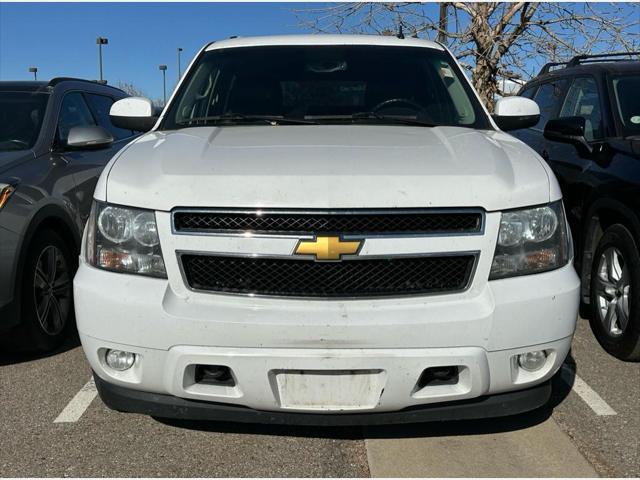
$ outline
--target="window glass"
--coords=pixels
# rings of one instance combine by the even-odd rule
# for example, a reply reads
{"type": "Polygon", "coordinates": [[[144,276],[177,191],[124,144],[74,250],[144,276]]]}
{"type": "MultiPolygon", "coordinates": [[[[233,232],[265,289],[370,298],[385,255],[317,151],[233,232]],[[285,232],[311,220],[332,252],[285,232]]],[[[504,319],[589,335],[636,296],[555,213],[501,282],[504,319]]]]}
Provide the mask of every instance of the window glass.
{"type": "Polygon", "coordinates": [[[0,151],[25,150],[33,147],[38,137],[49,98],[49,94],[36,92],[10,92],[2,91],[0,95],[0,151]]]}
{"type": "Polygon", "coordinates": [[[585,138],[589,141],[603,137],[602,126],[602,119],[599,95],[596,81],[591,77],[581,77],[575,79],[568,91],[559,117],[573,117],[577,116],[585,119],[585,138]]]}
{"type": "Polygon", "coordinates": [[[96,123],[80,92],[73,92],[68,94],[64,97],[58,120],[58,139],[62,145],[66,144],[70,130],[74,127],[96,125],[96,123]]]}
{"type": "Polygon", "coordinates": [[[111,122],[109,115],[110,108],[115,101],[111,98],[103,95],[93,94],[85,94],[93,110],[97,117],[98,123],[101,126],[111,133],[116,140],[132,137],[133,133],[131,130],[122,129],[114,126],[111,122]]]}
{"type": "Polygon", "coordinates": [[[613,83],[616,102],[616,108],[623,127],[622,135],[625,137],[629,136],[640,135],[640,75],[635,74],[613,77],[613,83]]]}
{"type": "Polygon", "coordinates": [[[541,85],[534,96],[533,99],[538,105],[540,109],[540,118],[537,124],[534,128],[542,131],[548,120],[553,119],[561,99],[562,92],[567,82],[566,80],[557,80],[559,81],[549,82],[541,85]]]}
{"type": "Polygon", "coordinates": [[[536,86],[531,86],[533,87],[528,87],[519,93],[519,96],[527,98],[532,99],[536,90],[536,86]]]}
{"type": "Polygon", "coordinates": [[[319,123],[350,124],[360,121],[366,122],[367,118],[352,118],[354,114],[373,111],[382,115],[404,117],[438,125],[471,126],[478,128],[489,128],[486,117],[459,69],[445,52],[432,49],[408,47],[404,48],[368,46],[272,46],[213,50],[205,53],[186,80],[169,109],[163,128],[170,129],[204,124],[213,117],[224,115],[271,116],[313,120],[319,123]],[[206,122],[198,123],[193,119],[199,119],[206,122]]]}

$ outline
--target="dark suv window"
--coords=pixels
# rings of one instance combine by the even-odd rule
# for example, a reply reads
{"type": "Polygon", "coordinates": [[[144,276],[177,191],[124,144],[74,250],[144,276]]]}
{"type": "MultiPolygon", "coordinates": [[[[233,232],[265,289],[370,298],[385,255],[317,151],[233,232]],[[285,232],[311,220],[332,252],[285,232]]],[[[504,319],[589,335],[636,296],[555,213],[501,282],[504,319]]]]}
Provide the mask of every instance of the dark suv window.
{"type": "Polygon", "coordinates": [[[84,100],[82,93],[78,92],[73,92],[65,95],[59,115],[58,126],[58,139],[61,145],[65,145],[67,141],[70,130],[74,127],[96,125],[96,123],[90,110],[84,100]]]}
{"type": "Polygon", "coordinates": [[[615,97],[615,106],[622,125],[622,133],[623,137],[640,135],[640,75],[636,74],[615,76],[612,80],[615,97]]]}
{"type": "Polygon", "coordinates": [[[50,95],[48,93],[18,92],[0,92],[0,151],[23,150],[30,148],[34,145],[38,137],[50,95]]]}
{"type": "Polygon", "coordinates": [[[538,105],[540,109],[540,118],[538,123],[534,128],[542,131],[548,120],[552,119],[557,111],[561,98],[563,92],[568,82],[567,80],[558,80],[556,81],[546,83],[540,86],[533,99],[538,105]]]}
{"type": "Polygon", "coordinates": [[[109,111],[114,101],[113,99],[107,96],[96,94],[85,94],[88,101],[97,117],[98,124],[107,130],[113,135],[114,139],[118,140],[130,137],[135,134],[131,130],[127,130],[116,127],[110,122],[109,111]]]}
{"type": "Polygon", "coordinates": [[[526,88],[519,93],[519,96],[527,98],[532,99],[536,91],[536,86],[526,88]]]}
{"type": "Polygon", "coordinates": [[[585,138],[590,141],[597,139],[602,138],[603,134],[602,129],[602,117],[597,83],[593,77],[577,77],[573,82],[567,93],[563,106],[560,113],[560,117],[572,117],[576,116],[585,118],[585,138]]]}

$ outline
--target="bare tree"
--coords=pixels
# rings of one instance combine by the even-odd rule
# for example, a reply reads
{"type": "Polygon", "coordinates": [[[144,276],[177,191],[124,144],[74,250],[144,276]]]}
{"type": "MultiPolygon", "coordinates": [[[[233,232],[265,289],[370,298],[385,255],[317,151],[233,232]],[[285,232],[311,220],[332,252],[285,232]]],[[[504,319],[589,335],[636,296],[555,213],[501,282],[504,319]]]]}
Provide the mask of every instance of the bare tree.
{"type": "Polygon", "coordinates": [[[566,60],[575,55],[597,52],[633,51],[638,49],[640,33],[640,4],[547,3],[521,2],[446,2],[446,7],[436,4],[407,3],[345,3],[297,11],[298,18],[303,26],[317,32],[396,34],[400,28],[408,35],[438,39],[449,46],[464,67],[471,71],[473,83],[486,105],[492,110],[496,93],[500,94],[499,79],[530,77],[544,62],[566,60]]]}
{"type": "Polygon", "coordinates": [[[147,97],[143,90],[139,88],[132,83],[125,82],[119,81],[116,86],[122,90],[126,93],[131,96],[143,97],[147,97]]]}
{"type": "Polygon", "coordinates": [[[116,87],[122,90],[129,95],[132,96],[149,98],[156,109],[160,110],[165,107],[164,98],[152,99],[141,89],[132,83],[119,81],[116,86],[116,87]]]}

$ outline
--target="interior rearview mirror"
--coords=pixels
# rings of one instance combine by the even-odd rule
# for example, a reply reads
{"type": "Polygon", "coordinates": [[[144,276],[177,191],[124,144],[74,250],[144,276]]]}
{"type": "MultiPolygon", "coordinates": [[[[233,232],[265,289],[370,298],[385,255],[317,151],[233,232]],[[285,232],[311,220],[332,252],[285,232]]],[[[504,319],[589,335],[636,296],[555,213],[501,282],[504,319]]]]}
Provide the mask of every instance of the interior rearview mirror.
{"type": "Polygon", "coordinates": [[[565,143],[572,144],[588,153],[592,153],[593,149],[586,140],[585,133],[586,120],[582,117],[565,117],[549,120],[546,124],[544,130],[544,137],[548,140],[565,143]]]}
{"type": "Polygon", "coordinates": [[[94,126],[77,126],[70,129],[67,139],[66,146],[72,149],[96,149],[107,148],[113,143],[114,139],[110,133],[102,127],[93,125],[94,126]]]}
{"type": "Polygon", "coordinates": [[[533,127],[538,123],[540,116],[540,110],[538,106],[534,101],[524,97],[512,96],[514,97],[506,97],[499,99],[496,103],[493,116],[495,122],[501,130],[507,131],[533,127]]]}
{"type": "Polygon", "coordinates": [[[130,130],[146,132],[152,129],[158,119],[153,104],[149,99],[142,97],[127,97],[116,102],[111,106],[110,113],[111,123],[117,127],[130,130]]]}

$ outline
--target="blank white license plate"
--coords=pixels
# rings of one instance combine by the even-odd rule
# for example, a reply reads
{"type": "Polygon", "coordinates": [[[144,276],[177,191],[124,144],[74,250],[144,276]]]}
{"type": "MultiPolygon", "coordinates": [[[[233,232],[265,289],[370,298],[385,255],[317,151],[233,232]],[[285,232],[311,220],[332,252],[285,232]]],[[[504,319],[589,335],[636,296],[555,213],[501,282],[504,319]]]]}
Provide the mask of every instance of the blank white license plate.
{"type": "Polygon", "coordinates": [[[372,409],[378,404],[384,385],[384,372],[380,370],[365,370],[341,371],[281,371],[275,374],[281,408],[330,411],[339,410],[361,410],[372,409]]]}

